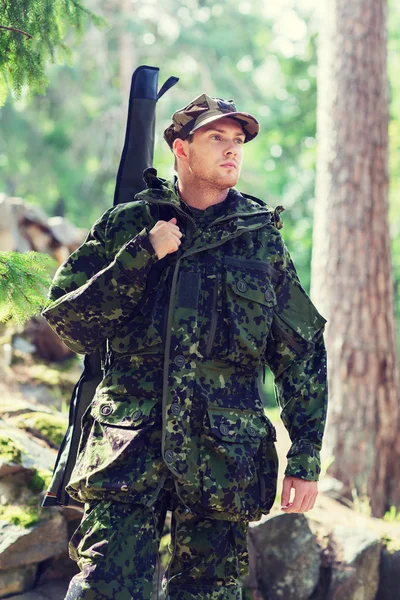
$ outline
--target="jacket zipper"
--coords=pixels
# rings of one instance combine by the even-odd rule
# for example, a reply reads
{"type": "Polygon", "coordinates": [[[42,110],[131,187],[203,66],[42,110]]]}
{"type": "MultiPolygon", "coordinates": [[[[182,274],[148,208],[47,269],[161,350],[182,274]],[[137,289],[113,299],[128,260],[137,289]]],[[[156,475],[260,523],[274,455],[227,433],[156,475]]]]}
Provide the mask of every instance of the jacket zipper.
{"type": "MultiPolygon", "coordinates": [[[[171,329],[178,276],[180,267],[180,263],[182,259],[197,253],[217,247],[227,242],[228,240],[233,239],[242,235],[243,231],[239,230],[223,239],[209,245],[205,248],[191,248],[184,252],[178,259],[175,265],[172,279],[167,312],[167,327],[164,352],[163,375],[162,413],[162,422],[163,420],[161,446],[163,456],[165,451],[165,438],[166,434],[165,425],[167,421],[167,408],[168,386],[169,370],[170,352],[170,348],[172,333],[171,329]]],[[[169,467],[169,468],[176,476],[181,475],[169,467]]],[[[262,224],[257,227],[252,228],[252,230],[265,226],[262,224]]]]}
{"type": "Polygon", "coordinates": [[[214,288],[212,310],[211,323],[209,336],[207,342],[206,353],[207,358],[210,354],[214,342],[216,331],[218,319],[218,313],[221,309],[221,296],[220,292],[221,284],[222,277],[220,271],[216,275],[214,288]]]}

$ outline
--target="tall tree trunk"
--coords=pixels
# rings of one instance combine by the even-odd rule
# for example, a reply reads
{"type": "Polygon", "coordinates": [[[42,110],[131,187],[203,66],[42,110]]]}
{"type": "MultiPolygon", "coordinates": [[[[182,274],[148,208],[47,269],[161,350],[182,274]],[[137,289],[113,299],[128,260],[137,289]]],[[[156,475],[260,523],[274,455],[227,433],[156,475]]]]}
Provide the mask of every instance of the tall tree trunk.
{"type": "Polygon", "coordinates": [[[369,498],[373,516],[381,516],[393,505],[400,507],[400,399],[395,337],[393,286],[388,217],[388,134],[387,29],[387,0],[331,0],[324,3],[319,43],[318,98],[317,132],[318,144],[316,193],[313,247],[312,297],[328,321],[325,336],[328,352],[329,409],[323,451],[335,457],[327,472],[344,483],[344,494],[348,497],[369,498]]]}

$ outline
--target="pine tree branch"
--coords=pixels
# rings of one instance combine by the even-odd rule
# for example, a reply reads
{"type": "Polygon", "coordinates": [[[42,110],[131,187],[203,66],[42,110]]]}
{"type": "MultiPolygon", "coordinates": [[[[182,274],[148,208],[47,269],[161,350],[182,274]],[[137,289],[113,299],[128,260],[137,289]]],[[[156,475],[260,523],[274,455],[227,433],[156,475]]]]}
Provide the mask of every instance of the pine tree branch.
{"type": "Polygon", "coordinates": [[[16,32],[24,35],[31,39],[33,38],[33,36],[19,29],[14,28],[0,25],[0,29],[4,29],[10,31],[16,32]]]}

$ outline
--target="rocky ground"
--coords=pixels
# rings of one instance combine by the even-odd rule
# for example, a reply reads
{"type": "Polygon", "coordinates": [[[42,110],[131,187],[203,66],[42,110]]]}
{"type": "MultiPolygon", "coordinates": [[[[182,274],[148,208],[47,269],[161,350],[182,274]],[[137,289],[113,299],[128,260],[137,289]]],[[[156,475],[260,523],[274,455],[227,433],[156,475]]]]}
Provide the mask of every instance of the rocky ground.
{"type": "MultiPolygon", "coordinates": [[[[67,425],[67,401],[81,371],[81,362],[73,357],[57,366],[31,359],[20,350],[16,362],[11,368],[3,364],[0,386],[1,407],[0,412],[0,598],[8,596],[15,600],[63,600],[69,579],[76,571],[75,565],[67,556],[68,539],[79,523],[80,512],[69,509],[40,509],[40,502],[50,478],[57,451],[67,425]]],[[[398,600],[400,583],[400,522],[393,519],[375,519],[368,516],[368,502],[351,503],[340,497],[340,484],[324,476],[320,479],[318,497],[314,509],[306,514],[283,514],[279,507],[283,473],[290,441],[276,410],[269,413],[277,429],[280,470],[277,499],[271,514],[260,522],[252,524],[249,535],[249,548],[251,555],[251,571],[245,582],[246,598],[256,600],[398,600]]],[[[163,539],[162,562],[168,561],[168,526],[163,539]]]]}

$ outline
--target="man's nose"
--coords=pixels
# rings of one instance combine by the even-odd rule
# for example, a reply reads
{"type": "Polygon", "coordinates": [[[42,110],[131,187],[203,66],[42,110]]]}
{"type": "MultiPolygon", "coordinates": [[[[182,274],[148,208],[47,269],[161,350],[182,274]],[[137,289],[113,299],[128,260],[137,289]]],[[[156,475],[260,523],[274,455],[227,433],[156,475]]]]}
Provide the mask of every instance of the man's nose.
{"type": "Polygon", "coordinates": [[[234,142],[233,139],[232,141],[228,143],[225,149],[225,154],[231,154],[236,155],[237,151],[237,147],[234,142]]]}

